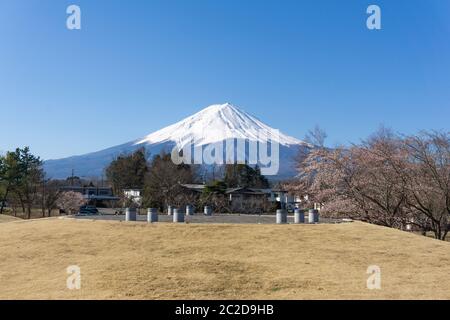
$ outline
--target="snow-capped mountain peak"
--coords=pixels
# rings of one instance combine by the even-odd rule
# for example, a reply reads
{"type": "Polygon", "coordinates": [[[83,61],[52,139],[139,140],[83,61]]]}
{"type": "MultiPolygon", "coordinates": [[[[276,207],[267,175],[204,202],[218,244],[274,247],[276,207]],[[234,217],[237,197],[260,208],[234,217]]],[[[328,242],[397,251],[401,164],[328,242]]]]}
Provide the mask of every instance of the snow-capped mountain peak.
{"type": "Polygon", "coordinates": [[[171,152],[175,146],[183,148],[190,145],[199,146],[205,149],[214,143],[240,139],[264,144],[278,142],[279,149],[280,167],[278,177],[293,177],[296,173],[295,160],[301,147],[309,150],[312,146],[302,141],[284,134],[268,126],[258,119],[239,108],[229,103],[212,105],[172,125],[150,134],[143,138],[84,155],[74,156],[62,159],[50,160],[45,161],[44,167],[48,176],[54,178],[67,178],[74,170],[76,175],[84,177],[99,177],[104,173],[104,169],[115,159],[120,155],[129,154],[144,147],[148,155],[155,155],[161,152],[171,152]]]}
{"type": "MultiPolygon", "coordinates": [[[[138,141],[136,144],[149,144],[162,143],[171,141],[181,145],[192,142],[196,145],[203,145],[223,141],[227,139],[246,139],[255,141],[268,140],[269,136],[274,141],[274,136],[269,134],[275,130],[241,109],[229,103],[211,105],[189,117],[153,133],[138,141]]],[[[305,142],[281,133],[277,134],[278,143],[282,145],[297,145],[306,144],[305,142]]]]}

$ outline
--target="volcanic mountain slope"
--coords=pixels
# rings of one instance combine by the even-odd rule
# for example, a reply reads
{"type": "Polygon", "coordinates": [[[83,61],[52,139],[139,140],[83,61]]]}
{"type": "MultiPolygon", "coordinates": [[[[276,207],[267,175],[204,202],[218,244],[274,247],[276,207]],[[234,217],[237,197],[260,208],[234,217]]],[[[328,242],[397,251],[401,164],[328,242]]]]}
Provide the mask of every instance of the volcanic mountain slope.
{"type": "MultiPolygon", "coordinates": [[[[279,145],[280,163],[280,169],[277,175],[271,178],[283,178],[295,175],[294,160],[300,148],[311,148],[312,146],[300,140],[277,131],[241,109],[228,103],[212,105],[174,124],[152,133],[144,137],[127,143],[84,155],[55,160],[49,160],[44,163],[44,168],[48,176],[52,178],[66,178],[74,170],[77,176],[88,177],[97,177],[101,176],[105,168],[113,159],[122,154],[128,154],[142,147],[146,149],[147,154],[153,155],[158,154],[162,151],[170,152],[174,146],[182,147],[189,143],[196,147],[206,148],[212,144],[232,139],[264,143],[270,141],[279,145]]],[[[248,159],[248,153],[244,156],[248,159]]]]}

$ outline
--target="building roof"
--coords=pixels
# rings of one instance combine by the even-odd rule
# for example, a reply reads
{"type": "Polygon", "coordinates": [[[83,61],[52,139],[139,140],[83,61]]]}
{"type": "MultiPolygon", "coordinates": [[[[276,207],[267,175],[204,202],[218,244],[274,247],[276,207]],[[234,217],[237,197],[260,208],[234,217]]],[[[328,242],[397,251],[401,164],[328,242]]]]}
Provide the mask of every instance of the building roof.
{"type": "Polygon", "coordinates": [[[205,189],[206,185],[202,184],[181,184],[182,187],[189,189],[194,191],[201,192],[205,189]]]}
{"type": "Polygon", "coordinates": [[[88,200],[120,200],[120,198],[118,197],[113,196],[99,195],[83,195],[84,198],[88,200]]]}
{"type": "MultiPolygon", "coordinates": [[[[261,189],[257,188],[239,187],[236,187],[234,188],[227,188],[225,192],[227,194],[245,194],[264,195],[268,195],[275,191],[269,188],[265,188],[261,189]]],[[[206,185],[202,184],[181,184],[181,186],[190,190],[198,192],[202,192],[205,189],[206,185]]],[[[279,192],[281,191],[276,191],[279,192]]]]}
{"type": "Polygon", "coordinates": [[[275,192],[281,192],[285,193],[288,191],[279,188],[275,188],[270,191],[275,192]]]}
{"type": "Polygon", "coordinates": [[[58,188],[61,190],[97,190],[112,190],[112,188],[110,187],[105,187],[87,186],[63,186],[58,188]]]}
{"type": "Polygon", "coordinates": [[[260,195],[264,195],[267,193],[262,192],[261,189],[248,188],[244,187],[241,187],[237,188],[228,188],[225,193],[228,194],[245,194],[260,195]]]}

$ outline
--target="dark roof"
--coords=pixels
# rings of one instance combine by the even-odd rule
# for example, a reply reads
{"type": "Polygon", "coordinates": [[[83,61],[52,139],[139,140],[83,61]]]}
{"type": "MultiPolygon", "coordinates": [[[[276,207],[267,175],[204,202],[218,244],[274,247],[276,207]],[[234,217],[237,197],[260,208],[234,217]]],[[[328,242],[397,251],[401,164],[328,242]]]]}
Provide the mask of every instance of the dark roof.
{"type": "Polygon", "coordinates": [[[241,187],[239,188],[231,188],[227,189],[225,193],[228,194],[247,194],[259,195],[263,195],[267,194],[260,189],[249,188],[241,187]]]}
{"type": "Polygon", "coordinates": [[[199,184],[181,184],[181,186],[187,189],[198,192],[202,192],[206,186],[207,185],[199,184]]]}
{"type": "Polygon", "coordinates": [[[120,198],[118,197],[113,196],[99,195],[83,195],[84,198],[90,200],[120,200],[120,198]]]}
{"type": "Polygon", "coordinates": [[[58,189],[63,190],[88,190],[86,189],[93,190],[112,190],[112,188],[110,187],[105,187],[87,186],[63,186],[58,189]]]}
{"type": "Polygon", "coordinates": [[[278,188],[274,188],[276,189],[272,189],[272,192],[284,192],[284,193],[288,191],[278,188]]]}
{"type": "MultiPolygon", "coordinates": [[[[237,187],[235,188],[227,188],[225,192],[227,194],[246,194],[261,195],[270,194],[272,190],[270,189],[246,188],[248,187],[237,187]]],[[[187,189],[198,192],[201,192],[205,189],[206,185],[202,184],[181,184],[181,186],[187,189]]]]}

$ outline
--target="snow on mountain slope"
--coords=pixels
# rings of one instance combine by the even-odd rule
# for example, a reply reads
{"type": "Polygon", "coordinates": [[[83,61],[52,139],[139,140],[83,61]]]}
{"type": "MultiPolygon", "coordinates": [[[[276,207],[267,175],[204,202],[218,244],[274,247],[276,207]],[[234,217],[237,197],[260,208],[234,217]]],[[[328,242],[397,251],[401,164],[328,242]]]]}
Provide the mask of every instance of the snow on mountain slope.
{"type": "Polygon", "coordinates": [[[279,177],[289,177],[295,175],[294,160],[299,148],[311,148],[312,146],[302,141],[279,132],[276,136],[269,134],[275,130],[237,107],[228,103],[212,105],[174,124],[139,139],[103,150],[83,155],[54,160],[45,161],[44,168],[48,176],[52,178],[67,178],[74,169],[76,175],[84,177],[100,177],[109,163],[121,154],[127,154],[144,147],[148,155],[154,155],[163,151],[170,152],[175,145],[179,147],[189,143],[199,146],[206,147],[211,144],[229,139],[245,139],[249,141],[267,142],[270,138],[272,142],[278,142],[280,151],[280,172],[279,177]]]}
{"type": "MultiPolygon", "coordinates": [[[[183,145],[188,142],[193,141],[196,146],[208,144],[223,141],[230,138],[241,139],[246,139],[256,141],[268,141],[269,137],[268,133],[274,130],[259,120],[233,105],[228,103],[212,105],[185,119],[151,134],[138,142],[138,144],[145,143],[151,144],[171,141],[183,145]]],[[[306,144],[295,138],[280,133],[278,143],[282,145],[289,145],[306,144]]]]}

